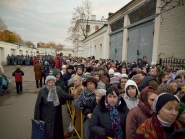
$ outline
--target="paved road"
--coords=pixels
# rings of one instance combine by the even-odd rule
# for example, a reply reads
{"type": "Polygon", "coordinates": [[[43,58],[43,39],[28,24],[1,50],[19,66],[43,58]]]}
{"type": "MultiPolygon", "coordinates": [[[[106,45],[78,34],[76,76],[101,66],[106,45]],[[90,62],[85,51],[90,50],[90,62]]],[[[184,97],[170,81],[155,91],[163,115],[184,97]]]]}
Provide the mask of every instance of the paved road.
{"type": "MultiPolygon", "coordinates": [[[[23,85],[23,94],[17,95],[15,86],[14,77],[11,76],[12,72],[15,70],[15,66],[4,66],[5,74],[11,81],[10,86],[10,93],[4,92],[4,96],[0,98],[0,139],[30,139],[31,137],[31,119],[33,118],[34,108],[39,89],[36,89],[36,87],[34,77],[33,66],[23,66],[20,68],[24,71],[25,75],[23,79],[24,80],[23,85]]],[[[69,124],[70,121],[66,106],[63,106],[63,121],[65,121],[64,125],[64,129],[66,129],[69,124]]]]}

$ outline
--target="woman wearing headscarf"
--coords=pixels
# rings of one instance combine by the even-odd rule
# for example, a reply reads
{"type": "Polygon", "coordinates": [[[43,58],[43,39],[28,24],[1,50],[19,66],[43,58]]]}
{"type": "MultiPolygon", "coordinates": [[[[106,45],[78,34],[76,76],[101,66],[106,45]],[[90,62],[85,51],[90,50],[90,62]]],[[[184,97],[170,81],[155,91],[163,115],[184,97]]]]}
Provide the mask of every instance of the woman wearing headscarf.
{"type": "Polygon", "coordinates": [[[101,139],[105,138],[110,137],[114,139],[121,139],[125,138],[125,122],[126,116],[128,112],[128,109],[124,100],[122,97],[119,97],[119,92],[117,88],[115,87],[111,87],[107,90],[106,95],[107,96],[103,96],[100,100],[98,104],[94,110],[92,116],[90,120],[89,128],[91,133],[91,136],[96,136],[97,139],[101,139]]]}
{"type": "Polygon", "coordinates": [[[46,77],[46,84],[47,86],[41,89],[39,92],[35,106],[34,117],[35,120],[39,123],[40,121],[44,121],[45,123],[45,132],[44,139],[60,139],[64,138],[63,124],[62,113],[62,108],[61,106],[63,103],[64,105],[66,100],[72,100],[74,99],[74,95],[70,95],[64,92],[60,87],[56,86],[55,85],[56,79],[54,76],[50,76],[50,75],[46,77]]]}
{"type": "Polygon", "coordinates": [[[172,137],[173,132],[182,128],[179,122],[177,121],[176,120],[177,114],[178,116],[179,105],[178,101],[176,97],[168,93],[162,93],[156,98],[153,104],[153,110],[155,113],[155,115],[153,116],[138,127],[136,134],[134,139],[171,139],[172,137]]]}
{"type": "Polygon", "coordinates": [[[133,81],[132,80],[128,80],[125,85],[125,92],[126,92],[124,96],[124,99],[127,105],[127,106],[129,109],[130,110],[138,105],[138,100],[139,102],[138,95],[139,97],[139,92],[137,84],[133,81]]]}
{"type": "Polygon", "coordinates": [[[158,92],[152,88],[148,86],[144,88],[140,94],[139,99],[138,106],[130,110],[127,116],[126,121],[126,139],[133,139],[136,133],[136,131],[139,126],[140,125],[148,119],[152,117],[154,113],[153,112],[153,103],[156,98],[158,94],[158,92]]]}

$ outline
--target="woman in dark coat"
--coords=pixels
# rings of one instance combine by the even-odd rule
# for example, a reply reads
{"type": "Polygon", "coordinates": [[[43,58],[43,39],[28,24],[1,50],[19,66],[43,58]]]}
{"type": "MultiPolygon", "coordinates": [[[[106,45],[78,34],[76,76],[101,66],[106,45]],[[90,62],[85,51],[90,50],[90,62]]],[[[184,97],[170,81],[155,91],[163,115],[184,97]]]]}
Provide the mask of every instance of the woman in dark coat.
{"type": "Polygon", "coordinates": [[[92,116],[90,120],[89,128],[91,133],[90,135],[92,136],[96,136],[97,138],[101,139],[105,138],[110,137],[114,139],[121,139],[125,138],[125,124],[126,116],[128,112],[129,111],[123,98],[121,97],[119,97],[119,93],[118,89],[114,87],[110,87],[107,91],[105,96],[102,97],[99,103],[94,110],[92,116]]]}
{"type": "Polygon", "coordinates": [[[64,105],[66,100],[72,100],[74,99],[74,95],[70,95],[66,93],[64,93],[62,89],[59,87],[55,86],[56,78],[53,76],[47,76],[46,81],[47,86],[46,87],[41,89],[38,95],[38,96],[35,107],[34,118],[37,122],[44,121],[46,129],[45,130],[45,135],[44,139],[64,139],[63,123],[62,114],[62,108],[61,106],[63,103],[64,105]]]}

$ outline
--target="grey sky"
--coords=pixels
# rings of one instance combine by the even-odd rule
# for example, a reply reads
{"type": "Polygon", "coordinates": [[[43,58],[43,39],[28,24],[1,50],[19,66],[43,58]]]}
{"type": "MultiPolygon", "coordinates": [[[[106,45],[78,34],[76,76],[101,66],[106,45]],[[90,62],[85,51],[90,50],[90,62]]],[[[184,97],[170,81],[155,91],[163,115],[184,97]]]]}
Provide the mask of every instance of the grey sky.
{"type": "MultiPolygon", "coordinates": [[[[70,19],[74,10],[73,9],[78,6],[82,5],[82,0],[0,0],[0,16],[2,20],[4,20],[5,24],[7,25],[9,30],[15,31],[17,33],[21,36],[23,40],[30,40],[35,44],[38,42],[42,42],[46,43],[50,41],[63,44],[67,46],[71,45],[71,43],[64,40],[68,37],[67,31],[70,24],[70,19]]],[[[107,19],[109,12],[115,12],[121,8],[126,4],[132,0],[91,0],[93,4],[93,10],[92,14],[95,15],[97,20],[100,20],[103,15],[107,19]]]]}

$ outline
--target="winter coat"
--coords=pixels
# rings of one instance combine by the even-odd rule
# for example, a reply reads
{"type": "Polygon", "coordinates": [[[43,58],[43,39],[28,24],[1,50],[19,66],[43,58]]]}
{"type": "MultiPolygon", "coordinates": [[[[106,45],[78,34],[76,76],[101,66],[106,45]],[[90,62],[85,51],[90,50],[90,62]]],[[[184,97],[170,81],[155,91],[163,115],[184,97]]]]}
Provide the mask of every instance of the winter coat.
{"type": "Polygon", "coordinates": [[[65,85],[63,79],[59,79],[59,81],[57,78],[55,85],[61,87],[62,90],[66,93],[67,93],[67,90],[65,85]]]}
{"type": "Polygon", "coordinates": [[[150,76],[145,76],[147,77],[144,77],[141,83],[138,87],[138,88],[141,93],[142,89],[144,89],[147,85],[148,87],[148,83],[153,80],[157,82],[158,81],[154,78],[150,76]]]}
{"type": "Polygon", "coordinates": [[[73,100],[74,98],[74,96],[63,92],[61,88],[60,87],[56,87],[57,93],[60,103],[60,105],[56,106],[53,105],[53,102],[48,102],[47,99],[49,91],[46,87],[42,89],[39,92],[36,103],[35,108],[34,115],[34,119],[37,120],[41,120],[45,122],[45,129],[46,127],[45,135],[44,139],[64,139],[63,123],[62,114],[62,108],[61,106],[63,103],[64,105],[66,100],[73,100]]]}
{"type": "Polygon", "coordinates": [[[91,95],[87,95],[91,93],[88,89],[85,90],[83,90],[76,100],[74,102],[74,106],[76,109],[83,110],[86,104],[89,103],[95,99],[95,95],[93,92],[91,95]],[[87,100],[87,98],[92,98],[89,100],[87,100]]]}
{"type": "Polygon", "coordinates": [[[23,78],[22,80],[22,76],[24,76],[24,72],[21,70],[20,69],[16,69],[12,74],[12,76],[15,76],[15,82],[22,82],[23,78]]]}
{"type": "MultiPolygon", "coordinates": [[[[99,139],[105,138],[105,136],[103,136],[104,130],[105,128],[109,128],[109,129],[111,128],[110,119],[110,111],[106,108],[104,103],[105,97],[104,95],[100,100],[98,104],[95,108],[93,112],[92,116],[90,120],[89,128],[91,133],[91,135],[93,135],[97,137],[99,139]]],[[[121,98],[121,103],[117,108],[118,111],[120,115],[121,123],[120,123],[123,130],[123,134],[125,135],[125,124],[126,116],[128,112],[129,111],[123,98],[121,98]]]]}
{"type": "Polygon", "coordinates": [[[38,63],[34,65],[35,79],[36,80],[41,80],[42,78],[42,68],[41,64],[38,63]]]}
{"type": "Polygon", "coordinates": [[[44,65],[42,68],[42,72],[44,77],[47,77],[48,76],[50,71],[49,66],[50,65],[44,65]]]}
{"type": "Polygon", "coordinates": [[[100,80],[98,83],[97,89],[106,89],[106,87],[104,83],[100,80]]]}
{"type": "MultiPolygon", "coordinates": [[[[172,126],[168,128],[164,128],[160,122],[159,121],[156,115],[153,116],[149,119],[144,122],[144,123],[139,126],[136,132],[136,134],[134,138],[135,139],[169,139],[167,138],[166,137],[166,133],[167,133],[172,136],[172,132],[176,131],[182,128],[179,122],[175,121],[172,125],[172,126]]],[[[171,139],[171,138],[172,137],[168,138],[171,139]]]]}
{"type": "Polygon", "coordinates": [[[70,76],[74,73],[70,74],[67,72],[67,73],[63,75],[63,80],[66,86],[67,86],[68,80],[72,77],[70,76]]]}
{"type": "Polygon", "coordinates": [[[138,105],[138,101],[139,101],[138,97],[139,95],[139,91],[137,85],[134,81],[130,80],[128,80],[125,85],[125,90],[126,92],[124,96],[124,99],[127,105],[127,106],[129,109],[130,110],[138,105]],[[126,91],[128,86],[135,86],[136,87],[137,93],[135,97],[133,98],[129,97],[127,91],[126,91]]]}
{"type": "Polygon", "coordinates": [[[138,106],[134,108],[129,111],[126,119],[126,139],[133,139],[136,133],[137,128],[148,119],[152,117],[153,113],[153,111],[147,106],[143,103],[144,102],[139,101],[138,106]]]}

